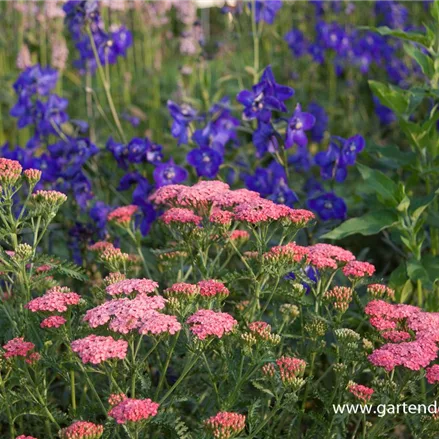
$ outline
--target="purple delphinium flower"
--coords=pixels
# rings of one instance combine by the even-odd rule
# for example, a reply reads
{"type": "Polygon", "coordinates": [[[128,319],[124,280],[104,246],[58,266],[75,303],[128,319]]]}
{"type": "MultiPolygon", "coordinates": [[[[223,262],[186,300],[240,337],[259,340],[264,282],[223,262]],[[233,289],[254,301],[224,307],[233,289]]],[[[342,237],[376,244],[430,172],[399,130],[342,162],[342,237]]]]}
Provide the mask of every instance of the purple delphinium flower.
{"type": "Polygon", "coordinates": [[[177,166],[172,158],[168,162],[162,163],[158,165],[155,169],[153,173],[154,181],[156,182],[156,186],[159,187],[171,184],[178,184],[183,182],[188,176],[188,172],[183,167],[177,166]]]}
{"type": "Polygon", "coordinates": [[[308,172],[313,164],[313,158],[312,156],[306,147],[298,147],[296,153],[288,157],[288,163],[292,165],[296,172],[308,172]]]}
{"type": "Polygon", "coordinates": [[[211,148],[207,147],[202,147],[191,150],[187,155],[187,162],[196,169],[197,175],[201,177],[214,178],[217,176],[220,166],[223,162],[223,156],[217,151],[211,148]]]}
{"type": "MultiPolygon", "coordinates": [[[[269,24],[273,24],[277,13],[281,9],[282,5],[282,0],[255,0],[255,20],[258,24],[262,20],[269,24]]],[[[254,5],[251,3],[248,4],[252,7],[254,5]]]]}
{"type": "Polygon", "coordinates": [[[111,137],[107,141],[106,145],[106,149],[111,152],[117,163],[121,168],[126,169],[127,167],[127,158],[128,152],[124,144],[121,143],[116,141],[111,137]]]}
{"type": "Polygon", "coordinates": [[[312,114],[308,113],[302,111],[300,104],[297,104],[296,108],[292,116],[288,122],[285,143],[285,148],[290,148],[295,144],[300,147],[304,147],[307,145],[308,141],[305,131],[310,130],[314,126],[316,119],[312,114]]]}
{"type": "Polygon", "coordinates": [[[65,111],[68,105],[68,100],[60,97],[52,93],[48,98],[46,102],[42,102],[38,99],[36,103],[37,121],[37,129],[43,136],[46,135],[53,134],[57,135],[61,130],[60,128],[63,123],[67,122],[69,118],[67,113],[65,111]]]}
{"type": "Polygon", "coordinates": [[[18,95],[25,93],[28,97],[35,94],[42,96],[47,96],[56,85],[58,78],[58,73],[56,70],[49,68],[42,68],[38,63],[36,65],[29,67],[20,74],[17,80],[13,85],[14,89],[18,95]]]}
{"type": "Polygon", "coordinates": [[[132,163],[140,163],[146,161],[146,155],[148,147],[150,142],[144,138],[133,138],[127,145],[127,160],[132,163]]]}
{"type": "Polygon", "coordinates": [[[279,143],[276,130],[271,123],[266,123],[258,121],[258,125],[252,136],[252,141],[256,148],[256,156],[261,159],[267,152],[271,153],[275,153],[279,148],[279,143]]]}
{"type": "Polygon", "coordinates": [[[242,178],[245,184],[248,189],[260,193],[264,197],[268,197],[274,193],[278,183],[282,180],[286,183],[287,177],[284,168],[280,164],[273,160],[267,167],[256,167],[254,174],[243,173],[242,178]]]}
{"type": "Polygon", "coordinates": [[[338,219],[342,220],[346,218],[347,208],[346,204],[342,198],[338,197],[332,192],[328,192],[317,196],[317,197],[308,200],[307,204],[309,208],[317,213],[322,220],[338,219]]]}
{"type": "Polygon", "coordinates": [[[294,207],[292,206],[299,201],[297,194],[289,187],[284,178],[279,178],[272,188],[272,193],[267,198],[279,204],[284,204],[290,207],[294,207]]]}
{"type": "Polygon", "coordinates": [[[173,137],[178,139],[178,145],[184,144],[188,144],[188,127],[190,123],[197,119],[197,111],[187,104],[177,105],[175,102],[168,100],[167,104],[168,110],[173,120],[171,131],[173,137]]]}
{"type": "Polygon", "coordinates": [[[237,101],[244,105],[243,117],[248,120],[257,119],[266,123],[271,119],[271,111],[276,111],[285,112],[288,110],[283,102],[293,96],[294,90],[287,86],[283,86],[276,83],[271,67],[269,65],[264,71],[259,83],[253,86],[251,90],[242,90],[237,96],[237,101]]]}
{"type": "Polygon", "coordinates": [[[308,50],[308,42],[304,36],[303,32],[297,29],[293,29],[286,34],[285,33],[284,40],[286,41],[289,48],[296,57],[300,57],[306,54],[308,50]]]}
{"type": "Polygon", "coordinates": [[[376,96],[373,96],[373,101],[374,105],[375,113],[379,119],[380,123],[380,124],[385,126],[390,124],[396,121],[396,116],[394,112],[389,108],[381,104],[379,100],[376,96]]]}
{"type": "Polygon", "coordinates": [[[310,132],[311,137],[312,141],[317,142],[321,142],[328,127],[328,116],[324,108],[315,102],[311,102],[308,106],[308,112],[315,117],[315,123],[310,132]]]}
{"type": "MultiPolygon", "coordinates": [[[[341,182],[345,180],[347,175],[347,170],[345,165],[342,160],[341,155],[341,147],[335,142],[339,138],[333,137],[326,151],[319,152],[315,155],[314,159],[316,164],[321,168],[321,177],[325,180],[329,180],[334,178],[337,182],[341,182]]],[[[339,142],[343,142],[342,138],[339,142]]]]}
{"type": "Polygon", "coordinates": [[[91,209],[90,208],[89,214],[91,219],[96,225],[97,232],[99,236],[99,239],[103,239],[106,235],[107,217],[113,208],[102,201],[97,201],[91,209]]]}
{"type": "Polygon", "coordinates": [[[358,134],[351,137],[344,141],[341,150],[341,158],[344,166],[345,165],[351,166],[354,165],[358,154],[364,149],[365,145],[365,139],[360,135],[358,134]]]}

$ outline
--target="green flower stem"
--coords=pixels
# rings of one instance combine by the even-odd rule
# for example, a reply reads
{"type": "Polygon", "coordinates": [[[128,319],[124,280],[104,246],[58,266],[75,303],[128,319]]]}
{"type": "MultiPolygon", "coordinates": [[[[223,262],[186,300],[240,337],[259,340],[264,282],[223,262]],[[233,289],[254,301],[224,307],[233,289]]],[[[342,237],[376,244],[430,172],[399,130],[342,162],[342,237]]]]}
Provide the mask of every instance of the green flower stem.
{"type": "Polygon", "coordinates": [[[161,371],[159,382],[155,393],[154,399],[158,399],[157,398],[162,388],[166,378],[166,375],[171,359],[179,338],[180,332],[178,332],[174,337],[174,339],[170,348],[169,351],[167,358],[163,367],[161,371]]]}
{"type": "Polygon", "coordinates": [[[107,416],[107,410],[102,402],[102,401],[93,383],[84,367],[82,363],[78,360],[77,362],[82,372],[83,372],[88,384],[96,398],[101,408],[104,415],[107,416]]]}
{"type": "Polygon", "coordinates": [[[0,372],[0,388],[3,394],[4,400],[5,400],[7,419],[8,417],[9,429],[11,437],[11,438],[15,438],[16,436],[16,432],[14,424],[14,422],[11,411],[11,404],[10,404],[7,392],[5,385],[5,383],[1,374],[0,372]]]}

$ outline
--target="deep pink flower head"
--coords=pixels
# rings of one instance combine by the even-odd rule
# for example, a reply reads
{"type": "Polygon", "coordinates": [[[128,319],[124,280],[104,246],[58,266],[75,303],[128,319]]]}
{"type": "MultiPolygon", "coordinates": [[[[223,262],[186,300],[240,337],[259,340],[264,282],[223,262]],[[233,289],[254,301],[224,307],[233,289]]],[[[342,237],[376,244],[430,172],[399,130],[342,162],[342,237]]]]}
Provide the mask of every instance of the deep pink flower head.
{"type": "Polygon", "coordinates": [[[124,393],[120,393],[118,394],[111,394],[108,399],[108,403],[112,406],[118,405],[121,402],[126,399],[127,399],[127,397],[124,393]]]}
{"type": "Polygon", "coordinates": [[[72,292],[66,287],[57,287],[50,288],[43,296],[33,299],[24,306],[32,312],[56,312],[62,313],[67,311],[68,307],[76,305],[79,303],[81,296],[74,292],[72,292]]]}
{"type": "Polygon", "coordinates": [[[58,328],[66,323],[66,319],[64,317],[55,315],[56,316],[51,316],[43,320],[40,325],[41,328],[58,328]]]}
{"type": "Polygon", "coordinates": [[[280,205],[266,199],[260,198],[244,202],[234,207],[235,220],[246,223],[255,224],[274,221],[286,216],[286,206],[280,205]]]}
{"type": "Polygon", "coordinates": [[[32,436],[20,435],[21,436],[17,436],[16,439],[38,439],[32,436]]]}
{"type": "Polygon", "coordinates": [[[411,339],[411,335],[406,331],[393,330],[389,330],[387,331],[381,333],[381,334],[384,339],[388,341],[390,341],[394,343],[397,343],[409,340],[411,339]]]}
{"type": "Polygon", "coordinates": [[[4,355],[6,358],[19,357],[27,357],[30,351],[34,349],[35,345],[31,342],[26,342],[23,337],[18,337],[8,341],[3,347],[5,351],[4,355]]]}
{"type": "Polygon", "coordinates": [[[173,224],[188,224],[199,225],[203,219],[200,216],[195,214],[192,210],[184,208],[171,208],[164,213],[160,218],[166,225],[173,224]]]}
{"type": "Polygon", "coordinates": [[[439,365],[437,364],[434,365],[426,369],[426,376],[428,383],[433,384],[434,384],[439,382],[439,365]]]}
{"type": "Polygon", "coordinates": [[[138,332],[141,334],[145,334],[158,335],[166,333],[172,335],[176,333],[181,330],[181,326],[176,317],[177,316],[164,314],[153,310],[143,317],[141,325],[138,332]]]}
{"type": "Polygon", "coordinates": [[[209,221],[215,224],[225,225],[229,225],[231,224],[234,217],[234,216],[233,212],[228,211],[217,208],[214,208],[211,213],[209,219],[209,221]]]}
{"type": "Polygon", "coordinates": [[[18,161],[8,159],[4,158],[0,158],[0,183],[7,185],[12,185],[16,183],[19,179],[22,171],[22,167],[18,161]]]}
{"type": "Polygon", "coordinates": [[[86,363],[99,364],[110,359],[123,359],[126,357],[128,346],[128,342],[124,340],[116,340],[110,336],[102,336],[90,335],[84,338],[76,340],[71,343],[72,351],[78,354],[85,365],[86,363]]]}
{"type": "Polygon", "coordinates": [[[205,428],[210,431],[215,439],[228,439],[236,435],[242,431],[245,427],[246,419],[245,415],[240,414],[232,412],[220,412],[215,415],[204,421],[205,428]]]}
{"type": "Polygon", "coordinates": [[[98,425],[91,422],[83,421],[77,421],[68,427],[64,428],[60,430],[59,435],[61,439],[98,439],[102,436],[104,429],[102,425],[98,425]]]}
{"type": "Polygon", "coordinates": [[[328,244],[319,243],[312,246],[308,247],[308,262],[312,265],[319,269],[336,269],[339,265],[355,260],[355,256],[351,252],[344,249],[340,247],[328,244]]]}
{"type": "Polygon", "coordinates": [[[126,398],[116,405],[109,411],[108,415],[116,420],[117,424],[124,424],[128,422],[137,422],[149,419],[149,418],[157,415],[158,409],[160,404],[154,402],[150,399],[136,399],[126,398]]]}
{"type": "Polygon", "coordinates": [[[173,184],[175,185],[171,185],[163,186],[158,189],[149,197],[149,201],[150,201],[157,205],[166,205],[170,206],[175,204],[178,196],[182,190],[186,187],[182,185],[173,184]]]}
{"type": "Polygon", "coordinates": [[[126,206],[122,206],[115,209],[107,215],[107,220],[111,222],[112,221],[118,224],[125,225],[129,224],[132,219],[133,215],[138,211],[138,206],[134,205],[130,205],[126,206]]]}
{"type": "Polygon", "coordinates": [[[187,319],[187,323],[191,326],[191,331],[201,340],[203,340],[210,336],[214,336],[221,338],[226,333],[231,332],[238,322],[228,313],[218,312],[207,309],[201,309],[187,319]]]}
{"type": "Polygon", "coordinates": [[[351,393],[357,398],[363,402],[369,402],[374,392],[374,390],[373,389],[363,385],[351,382],[348,387],[349,392],[351,393]]]}
{"type": "Polygon", "coordinates": [[[228,184],[220,181],[201,181],[190,187],[188,186],[183,186],[183,188],[178,195],[177,198],[178,203],[182,206],[187,206],[200,208],[202,209],[214,203],[216,197],[222,194],[231,192],[228,184]]]}
{"type": "Polygon", "coordinates": [[[124,279],[110,285],[106,286],[106,291],[109,295],[113,296],[118,295],[129,295],[135,291],[136,292],[144,294],[153,293],[158,287],[158,283],[154,281],[149,279],[144,278],[142,279],[124,279]]]}
{"type": "Polygon", "coordinates": [[[221,297],[227,297],[230,293],[227,287],[222,282],[215,280],[202,280],[197,283],[199,290],[201,296],[210,297],[220,296],[221,297]]]}
{"type": "Polygon", "coordinates": [[[343,268],[343,272],[347,277],[352,278],[362,278],[368,276],[372,276],[376,270],[374,266],[367,262],[355,261],[351,261],[343,268]]]}
{"type": "Polygon", "coordinates": [[[238,189],[236,190],[228,190],[215,193],[212,199],[213,203],[217,206],[223,208],[229,208],[242,203],[249,202],[256,200],[261,199],[261,197],[259,193],[245,189],[238,189]]]}

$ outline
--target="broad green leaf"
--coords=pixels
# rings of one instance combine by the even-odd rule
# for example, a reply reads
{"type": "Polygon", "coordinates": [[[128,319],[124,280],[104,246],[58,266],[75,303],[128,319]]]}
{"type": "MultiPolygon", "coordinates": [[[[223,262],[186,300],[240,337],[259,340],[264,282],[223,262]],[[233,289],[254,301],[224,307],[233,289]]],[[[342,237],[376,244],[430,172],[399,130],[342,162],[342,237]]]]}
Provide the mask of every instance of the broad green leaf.
{"type": "Polygon", "coordinates": [[[413,291],[413,284],[411,280],[407,280],[402,288],[398,289],[396,292],[396,301],[400,303],[404,303],[408,302],[408,300],[413,291]]]}
{"type": "Polygon", "coordinates": [[[428,274],[428,275],[430,279],[433,283],[438,282],[439,282],[439,256],[427,255],[426,255],[422,257],[422,264],[428,274]]]}
{"type": "Polygon", "coordinates": [[[416,153],[412,152],[406,152],[401,150],[398,146],[394,145],[389,145],[383,146],[376,144],[372,143],[368,144],[366,149],[368,153],[372,153],[378,155],[380,162],[383,162],[387,165],[393,167],[391,168],[399,169],[406,166],[410,167],[416,164],[416,153]]]}
{"type": "Polygon", "coordinates": [[[392,85],[388,84],[381,83],[377,81],[369,80],[368,82],[370,87],[372,91],[379,99],[382,104],[388,107],[392,110],[398,115],[402,115],[406,113],[409,105],[409,96],[408,92],[402,89],[392,85]]]}
{"type": "Polygon", "coordinates": [[[430,278],[428,272],[422,264],[422,262],[414,259],[412,259],[407,262],[407,273],[410,279],[414,282],[421,281],[423,287],[428,289],[432,289],[433,283],[430,278]]]}
{"type": "Polygon", "coordinates": [[[390,178],[380,171],[372,169],[366,166],[357,163],[357,167],[362,177],[369,186],[379,195],[382,200],[386,202],[391,203],[392,206],[396,206],[398,203],[397,195],[398,193],[398,188],[397,184],[393,182],[390,178]]]}
{"type": "Polygon", "coordinates": [[[392,36],[403,40],[408,41],[414,42],[422,45],[428,48],[432,43],[428,37],[428,36],[420,33],[412,32],[406,32],[402,30],[398,29],[392,29],[383,25],[382,27],[373,28],[373,27],[367,28],[378,33],[384,36],[392,36]]]}
{"type": "Polygon", "coordinates": [[[404,46],[405,52],[417,62],[421,68],[422,72],[430,79],[434,74],[434,63],[432,58],[420,50],[415,46],[411,44],[405,44],[404,46]]]}
{"type": "Polygon", "coordinates": [[[355,234],[360,234],[366,236],[376,234],[385,229],[395,224],[398,220],[398,216],[392,210],[383,210],[379,211],[373,211],[366,214],[361,217],[349,219],[339,226],[330,232],[322,236],[322,238],[331,239],[340,239],[355,234]]]}

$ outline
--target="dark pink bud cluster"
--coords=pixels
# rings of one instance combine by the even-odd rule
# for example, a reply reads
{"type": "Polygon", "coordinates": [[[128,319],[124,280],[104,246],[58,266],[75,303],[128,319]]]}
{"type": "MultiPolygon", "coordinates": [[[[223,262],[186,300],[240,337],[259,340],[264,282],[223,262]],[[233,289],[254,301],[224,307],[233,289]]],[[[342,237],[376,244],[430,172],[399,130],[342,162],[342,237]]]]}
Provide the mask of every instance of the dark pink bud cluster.
{"type": "Polygon", "coordinates": [[[22,167],[18,161],[4,158],[0,158],[0,183],[6,185],[14,185],[20,178],[22,170],[22,167]]]}
{"type": "Polygon", "coordinates": [[[351,261],[343,268],[343,272],[347,277],[355,279],[373,275],[376,269],[373,265],[367,262],[355,261],[351,261]]]}
{"type": "Polygon", "coordinates": [[[426,376],[428,383],[433,384],[434,384],[439,382],[439,365],[437,364],[434,365],[426,369],[426,376]]]}
{"type": "Polygon", "coordinates": [[[279,261],[291,264],[295,262],[297,263],[302,261],[306,257],[308,253],[308,248],[298,245],[294,241],[285,245],[274,246],[267,252],[263,255],[266,260],[275,261],[279,261]]]}
{"type": "Polygon", "coordinates": [[[135,292],[144,294],[153,293],[158,287],[158,283],[154,281],[149,279],[144,278],[142,279],[123,279],[115,283],[113,283],[107,286],[106,289],[107,294],[112,296],[119,295],[129,295],[135,292]]]}
{"type": "Polygon", "coordinates": [[[110,223],[112,221],[116,223],[121,225],[125,225],[129,224],[132,219],[133,215],[138,211],[138,206],[134,205],[129,205],[127,206],[118,207],[108,214],[107,219],[110,223]]]}
{"type": "Polygon", "coordinates": [[[8,341],[3,347],[5,351],[4,356],[5,358],[22,357],[27,360],[31,360],[36,357],[31,357],[32,354],[30,352],[36,347],[32,342],[26,342],[23,337],[18,337],[8,341]]]}
{"type": "Polygon", "coordinates": [[[387,286],[386,285],[378,284],[371,284],[367,286],[367,291],[373,298],[377,299],[388,298],[393,300],[395,296],[395,291],[387,286]]]}
{"type": "Polygon", "coordinates": [[[215,224],[224,225],[229,225],[231,224],[234,217],[233,212],[225,210],[223,210],[219,208],[214,208],[211,213],[209,219],[210,222],[215,224]]]}
{"type": "Polygon", "coordinates": [[[228,237],[230,240],[234,241],[238,241],[242,242],[246,241],[250,238],[250,234],[246,231],[242,230],[235,230],[229,234],[228,237]]]}
{"type": "Polygon", "coordinates": [[[67,311],[68,307],[76,305],[79,303],[81,296],[65,287],[57,287],[59,286],[49,289],[43,296],[33,299],[24,306],[32,312],[56,312],[62,313],[67,311]]]}
{"type": "Polygon", "coordinates": [[[108,403],[112,406],[118,405],[121,402],[126,399],[127,399],[127,397],[124,393],[120,393],[118,394],[111,394],[108,399],[108,403]]]}
{"type": "Polygon", "coordinates": [[[99,253],[101,253],[108,249],[113,249],[115,248],[113,244],[107,241],[99,241],[89,246],[88,245],[88,250],[93,251],[99,253]]]}
{"type": "Polygon", "coordinates": [[[351,393],[357,398],[364,403],[369,402],[374,392],[374,390],[373,389],[363,385],[351,382],[348,386],[348,389],[350,393],[351,393]]]}
{"type": "Polygon", "coordinates": [[[280,377],[283,382],[287,384],[292,384],[297,378],[302,376],[304,372],[306,367],[306,363],[304,360],[293,357],[283,356],[276,360],[276,363],[279,369],[280,377]]]}
{"type": "Polygon", "coordinates": [[[124,340],[116,340],[110,336],[102,336],[90,335],[84,338],[76,340],[71,343],[72,351],[78,354],[84,364],[88,363],[99,364],[110,359],[119,359],[123,360],[126,356],[128,347],[128,342],[124,340]]]}
{"type": "Polygon", "coordinates": [[[68,427],[61,429],[58,436],[62,439],[99,439],[105,431],[103,425],[93,424],[93,422],[81,421],[77,421],[68,427]]]}
{"type": "Polygon", "coordinates": [[[199,290],[201,296],[210,297],[220,296],[221,297],[227,297],[230,293],[227,287],[222,282],[215,280],[202,280],[197,283],[199,290]]]}
{"type": "Polygon", "coordinates": [[[266,340],[270,337],[271,333],[271,325],[263,321],[254,321],[256,322],[251,322],[248,326],[250,332],[262,339],[266,340]]]}
{"type": "Polygon", "coordinates": [[[59,435],[61,439],[98,439],[103,435],[104,429],[102,425],[95,424],[91,422],[83,421],[77,421],[70,426],[60,430],[59,435]]]}
{"type": "Polygon", "coordinates": [[[245,427],[246,419],[245,415],[240,414],[232,412],[220,412],[203,422],[207,430],[212,434],[215,439],[229,439],[235,436],[241,432],[245,427]]]}
{"type": "Polygon", "coordinates": [[[346,312],[352,299],[353,292],[352,288],[340,286],[337,286],[330,290],[324,293],[324,299],[332,301],[334,308],[342,313],[346,312]]]}
{"type": "Polygon", "coordinates": [[[115,419],[118,424],[125,424],[128,422],[137,422],[148,419],[157,415],[160,404],[154,402],[150,399],[137,399],[125,398],[111,409],[108,414],[111,417],[115,419]]]}
{"type": "Polygon", "coordinates": [[[191,326],[191,331],[198,339],[203,340],[210,336],[215,336],[220,338],[225,334],[231,332],[238,323],[229,313],[217,312],[207,309],[201,309],[187,319],[187,323],[191,326]]]}
{"type": "Polygon", "coordinates": [[[109,247],[102,251],[100,255],[101,260],[110,264],[123,264],[129,261],[130,257],[130,255],[126,253],[122,252],[120,248],[116,248],[113,246],[114,247],[109,247]]]}

